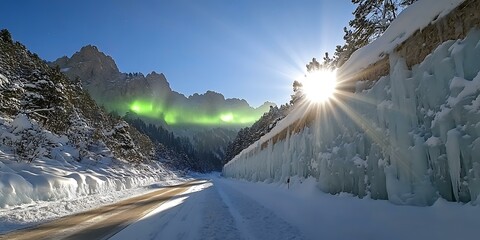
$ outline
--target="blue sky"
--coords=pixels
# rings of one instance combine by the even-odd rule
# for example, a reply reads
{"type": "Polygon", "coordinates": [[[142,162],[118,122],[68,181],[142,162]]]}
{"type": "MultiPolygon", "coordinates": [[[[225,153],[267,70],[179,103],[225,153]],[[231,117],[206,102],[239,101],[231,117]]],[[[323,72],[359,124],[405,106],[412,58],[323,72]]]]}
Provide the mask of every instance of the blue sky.
{"type": "Polygon", "coordinates": [[[325,51],[332,52],[336,45],[343,43],[343,28],[352,17],[353,6],[349,0],[164,0],[88,0],[76,1],[54,0],[4,0],[1,7],[0,28],[8,28],[16,41],[20,41],[43,58],[50,61],[65,55],[70,56],[84,45],[90,44],[95,45],[103,52],[113,57],[121,72],[164,72],[173,89],[188,96],[196,92],[201,93],[210,90],[220,92],[228,98],[244,98],[255,108],[267,100],[282,104],[289,101],[292,90],[291,84],[296,77],[301,76],[306,64],[314,57],[321,58],[325,51]]]}

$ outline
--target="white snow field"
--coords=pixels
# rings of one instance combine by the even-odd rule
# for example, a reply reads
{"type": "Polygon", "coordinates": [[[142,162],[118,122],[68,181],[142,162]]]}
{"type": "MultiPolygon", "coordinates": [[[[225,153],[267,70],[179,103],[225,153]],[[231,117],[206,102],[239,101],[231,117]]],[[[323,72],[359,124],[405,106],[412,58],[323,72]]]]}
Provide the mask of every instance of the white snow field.
{"type": "Polygon", "coordinates": [[[226,176],[256,181],[284,181],[288,176],[315,177],[323,191],[331,193],[348,192],[362,197],[368,195],[374,199],[389,199],[392,203],[424,206],[434,204],[439,197],[452,201],[479,203],[480,181],[480,30],[472,29],[465,39],[446,41],[420,63],[408,70],[405,60],[390,53],[390,74],[379,79],[372,87],[367,89],[367,82],[357,82],[356,93],[333,102],[330,108],[322,108],[317,119],[310,127],[298,133],[288,135],[286,139],[261,149],[260,145],[304,115],[308,106],[301,106],[294,110],[269,133],[225,165],[223,172],[226,176]]]}
{"type": "Polygon", "coordinates": [[[290,189],[284,184],[249,183],[249,182],[222,178],[215,176],[206,176],[204,184],[191,187],[189,191],[164,204],[137,222],[129,226],[111,238],[116,240],[131,239],[223,239],[271,240],[298,239],[370,239],[408,240],[423,239],[477,239],[480,235],[478,224],[480,208],[474,206],[447,202],[439,198],[431,207],[399,206],[383,200],[359,199],[349,194],[332,195],[320,192],[314,179],[306,179],[292,178],[290,189]]]}

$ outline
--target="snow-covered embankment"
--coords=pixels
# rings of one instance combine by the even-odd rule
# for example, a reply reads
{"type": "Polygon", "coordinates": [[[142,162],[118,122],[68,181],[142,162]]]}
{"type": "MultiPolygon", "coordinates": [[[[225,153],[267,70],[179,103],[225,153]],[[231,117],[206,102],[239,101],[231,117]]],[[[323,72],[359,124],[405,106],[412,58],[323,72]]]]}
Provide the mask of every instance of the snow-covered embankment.
{"type": "Polygon", "coordinates": [[[24,114],[19,114],[16,119],[0,118],[0,141],[8,144],[0,145],[0,209],[40,201],[70,200],[84,196],[135,188],[163,180],[171,179],[176,177],[157,162],[134,164],[128,163],[117,160],[107,153],[101,153],[103,149],[98,149],[97,160],[86,158],[79,162],[79,150],[70,145],[67,137],[54,134],[46,130],[42,130],[35,121],[28,119],[24,114]],[[7,146],[20,141],[29,141],[27,149],[13,149],[7,146]],[[31,163],[17,158],[20,150],[28,154],[36,156],[31,163]]]}

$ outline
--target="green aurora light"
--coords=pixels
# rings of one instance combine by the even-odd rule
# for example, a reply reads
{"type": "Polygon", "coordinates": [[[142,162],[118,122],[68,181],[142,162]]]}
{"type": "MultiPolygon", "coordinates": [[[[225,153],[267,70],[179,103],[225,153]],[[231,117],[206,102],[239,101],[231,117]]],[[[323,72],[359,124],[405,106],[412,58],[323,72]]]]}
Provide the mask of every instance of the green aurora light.
{"type": "Polygon", "coordinates": [[[139,115],[146,116],[154,118],[156,118],[160,116],[164,108],[160,105],[155,105],[151,102],[147,101],[137,100],[129,104],[129,110],[139,115]]]}
{"type": "Polygon", "coordinates": [[[251,124],[258,120],[263,113],[258,111],[250,110],[252,111],[239,110],[218,110],[218,113],[206,113],[197,109],[175,108],[176,107],[164,108],[162,104],[157,104],[156,102],[141,100],[134,100],[128,106],[129,110],[141,116],[157,119],[162,119],[169,125],[183,124],[202,125],[246,125],[251,124]]]}

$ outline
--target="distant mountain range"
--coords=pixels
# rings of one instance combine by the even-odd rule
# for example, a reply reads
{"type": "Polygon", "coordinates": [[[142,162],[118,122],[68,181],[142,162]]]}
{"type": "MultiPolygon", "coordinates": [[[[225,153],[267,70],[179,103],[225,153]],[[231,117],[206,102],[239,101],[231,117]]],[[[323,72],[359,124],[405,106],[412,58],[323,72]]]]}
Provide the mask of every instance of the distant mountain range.
{"type": "MultiPolygon", "coordinates": [[[[98,104],[104,106],[107,111],[116,113],[121,116],[127,115],[130,122],[137,118],[148,124],[153,124],[173,132],[176,136],[188,138],[194,148],[189,157],[198,162],[195,168],[205,171],[214,169],[219,170],[222,166],[228,144],[233,141],[242,127],[250,126],[256,121],[275,104],[268,102],[257,108],[251,107],[246,100],[233,98],[227,100],[222,94],[211,91],[201,94],[196,93],[187,97],[182,94],[172,90],[164,74],[153,72],[145,76],[141,73],[124,73],[120,72],[113,58],[99,51],[97,47],[89,45],[82,48],[70,57],[64,56],[48,64],[67,75],[70,79],[84,88],[98,104]]],[[[188,147],[188,144],[183,143],[181,148],[188,147]]],[[[162,141],[161,144],[171,144],[162,141]]],[[[138,122],[138,126],[144,126],[138,122]]]]}
{"type": "Polygon", "coordinates": [[[114,111],[123,116],[127,112],[134,112],[144,118],[154,120],[158,123],[161,122],[169,126],[182,125],[192,126],[237,128],[253,124],[261,115],[269,110],[270,106],[276,105],[268,102],[257,108],[253,108],[244,99],[227,99],[220,93],[209,91],[203,94],[194,94],[188,97],[172,90],[164,74],[153,72],[145,76],[141,73],[124,73],[120,72],[114,60],[100,51],[95,46],[87,45],[70,57],[64,56],[48,64],[53,67],[58,66],[63,73],[73,80],[77,79],[97,103],[104,106],[108,111],[114,111]]]}

